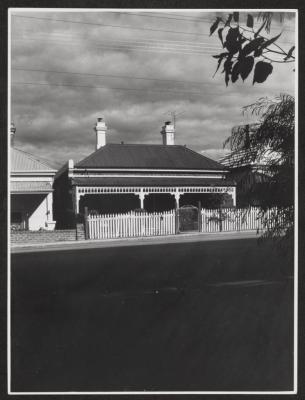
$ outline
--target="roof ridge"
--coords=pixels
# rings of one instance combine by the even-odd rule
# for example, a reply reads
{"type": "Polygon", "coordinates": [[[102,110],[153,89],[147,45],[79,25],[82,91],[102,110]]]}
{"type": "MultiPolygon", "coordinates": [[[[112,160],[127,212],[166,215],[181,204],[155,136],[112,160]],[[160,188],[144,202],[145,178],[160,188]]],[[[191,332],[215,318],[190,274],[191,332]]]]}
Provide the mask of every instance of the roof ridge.
{"type": "Polygon", "coordinates": [[[149,143],[108,143],[104,146],[114,145],[119,146],[157,146],[164,147],[162,146],[179,147],[186,147],[182,145],[176,145],[178,144],[172,145],[168,145],[152,143],[153,144],[149,143]]]}
{"type": "Polygon", "coordinates": [[[80,162],[84,162],[86,161],[94,155],[99,152],[107,146],[107,144],[104,146],[102,146],[98,149],[97,149],[86,157],[82,159],[75,163],[75,165],[79,164],[80,162]]]}
{"type": "Polygon", "coordinates": [[[189,148],[185,147],[187,150],[202,157],[206,160],[211,161],[219,165],[220,166],[221,166],[223,165],[219,162],[211,158],[204,155],[193,150],[189,148]]]}

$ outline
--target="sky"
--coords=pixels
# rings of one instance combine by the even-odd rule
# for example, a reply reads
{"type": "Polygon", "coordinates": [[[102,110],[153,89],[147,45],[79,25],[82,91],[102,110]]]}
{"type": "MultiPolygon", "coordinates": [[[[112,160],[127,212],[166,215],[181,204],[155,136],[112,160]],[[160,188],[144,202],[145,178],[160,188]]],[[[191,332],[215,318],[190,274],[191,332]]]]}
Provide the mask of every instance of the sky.
{"type": "MultiPolygon", "coordinates": [[[[219,72],[214,76],[217,60],[211,56],[223,52],[217,33],[209,37],[210,26],[220,12],[205,11],[171,10],[136,11],[131,9],[117,11],[93,10],[72,11],[11,9],[11,119],[16,127],[15,147],[48,161],[53,166],[58,167],[70,159],[77,161],[87,156],[95,150],[95,134],[93,129],[98,117],[103,117],[107,125],[107,143],[135,143],[162,144],[160,130],[165,121],[172,120],[172,113],[176,113],[176,129],[175,144],[181,144],[216,160],[225,154],[223,143],[234,126],[255,121],[254,117],[242,114],[242,108],[262,97],[274,98],[283,92],[294,95],[295,87],[294,63],[273,63],[273,72],[264,83],[252,85],[252,73],[245,82],[239,81],[226,87],[223,74],[219,72]]],[[[277,43],[287,52],[295,43],[294,13],[289,13],[281,23],[277,14],[272,22],[270,34],[263,33],[268,39],[282,33],[277,43]]],[[[240,14],[240,25],[244,24],[248,14],[244,12],[240,14]]],[[[255,29],[262,24],[255,19],[255,29]]]]}

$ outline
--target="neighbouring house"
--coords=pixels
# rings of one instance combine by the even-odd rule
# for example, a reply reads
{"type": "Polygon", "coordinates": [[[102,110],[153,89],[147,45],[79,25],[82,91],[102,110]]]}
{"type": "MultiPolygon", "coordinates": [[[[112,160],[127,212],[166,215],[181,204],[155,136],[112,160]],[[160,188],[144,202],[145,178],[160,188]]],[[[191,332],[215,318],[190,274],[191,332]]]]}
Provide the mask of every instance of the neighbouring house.
{"type": "Polygon", "coordinates": [[[11,228],[14,230],[29,230],[34,231],[43,229],[52,231],[55,227],[55,222],[53,219],[53,182],[56,171],[44,162],[40,160],[35,156],[14,147],[14,138],[16,130],[14,124],[11,124],[10,133],[11,140],[10,159],[11,164],[10,169],[11,218],[11,228]]]}
{"type": "Polygon", "coordinates": [[[236,182],[237,203],[237,207],[254,206],[260,206],[260,199],[252,193],[255,185],[267,182],[270,178],[269,168],[267,167],[271,157],[275,158],[273,153],[267,151],[259,160],[253,156],[253,152],[250,150],[245,150],[233,151],[218,161],[230,170],[229,177],[236,182]]]}
{"type": "Polygon", "coordinates": [[[76,163],[71,159],[57,172],[54,182],[54,215],[59,228],[66,227],[72,224],[75,219],[75,215],[84,213],[85,206],[92,212],[103,214],[110,213],[122,213],[139,209],[145,210],[149,212],[170,210],[185,205],[197,205],[200,201],[203,206],[216,206],[222,204],[229,206],[236,206],[236,183],[228,179],[228,172],[227,168],[215,161],[193,151],[185,146],[175,145],[175,127],[170,121],[166,122],[161,131],[162,144],[123,144],[107,143],[107,127],[103,118],[99,118],[94,128],[96,135],[96,150],[87,157],[76,163]]]}

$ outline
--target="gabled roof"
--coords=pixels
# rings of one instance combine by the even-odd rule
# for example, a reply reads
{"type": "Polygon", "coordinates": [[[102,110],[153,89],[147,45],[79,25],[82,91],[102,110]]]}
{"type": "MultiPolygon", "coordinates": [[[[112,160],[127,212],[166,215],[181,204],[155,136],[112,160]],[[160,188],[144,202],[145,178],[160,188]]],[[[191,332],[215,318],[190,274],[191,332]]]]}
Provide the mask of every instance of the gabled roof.
{"type": "Polygon", "coordinates": [[[47,172],[51,173],[56,171],[45,162],[30,154],[16,148],[11,148],[11,173],[18,172],[43,172],[41,171],[47,172]]]}
{"type": "Polygon", "coordinates": [[[184,146],[176,145],[162,145],[140,144],[107,144],[76,164],[76,167],[89,168],[123,168],[146,169],[186,169],[190,170],[194,169],[205,170],[225,170],[224,166],[217,162],[193,151],[184,146]]]}

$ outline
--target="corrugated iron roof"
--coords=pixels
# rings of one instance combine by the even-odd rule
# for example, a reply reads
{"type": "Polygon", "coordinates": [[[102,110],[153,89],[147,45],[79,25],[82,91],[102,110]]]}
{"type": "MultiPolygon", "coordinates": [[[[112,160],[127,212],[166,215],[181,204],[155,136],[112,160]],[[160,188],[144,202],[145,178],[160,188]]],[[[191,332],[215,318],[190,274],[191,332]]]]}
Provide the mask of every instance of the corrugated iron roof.
{"type": "Polygon", "coordinates": [[[11,172],[30,172],[49,171],[51,172],[55,170],[45,162],[34,156],[19,149],[15,148],[11,148],[11,172]]]}
{"type": "Polygon", "coordinates": [[[127,168],[160,169],[189,169],[212,170],[225,170],[224,166],[217,162],[193,151],[184,146],[176,145],[161,145],[139,144],[107,144],[76,164],[76,167],[91,168],[127,168]]]}
{"type": "Polygon", "coordinates": [[[12,181],[10,184],[10,190],[12,193],[25,192],[29,192],[33,193],[38,192],[51,192],[52,190],[52,186],[50,182],[40,181],[12,181]]]}
{"type": "Polygon", "coordinates": [[[96,177],[72,178],[72,185],[89,186],[141,186],[145,187],[150,186],[168,186],[172,187],[179,186],[233,186],[236,184],[234,182],[226,179],[182,177],[159,178],[155,177],[96,177]]]}
{"type": "Polygon", "coordinates": [[[240,150],[234,151],[230,153],[218,161],[224,165],[229,168],[233,168],[249,166],[267,166],[271,162],[276,162],[279,160],[280,156],[278,152],[272,150],[272,149],[267,148],[263,151],[258,152],[250,149],[246,150],[240,150]]]}
{"type": "Polygon", "coordinates": [[[256,153],[252,151],[248,150],[237,150],[239,151],[234,151],[225,156],[219,160],[221,163],[227,167],[235,167],[240,166],[251,165],[255,161],[256,153]]]}

